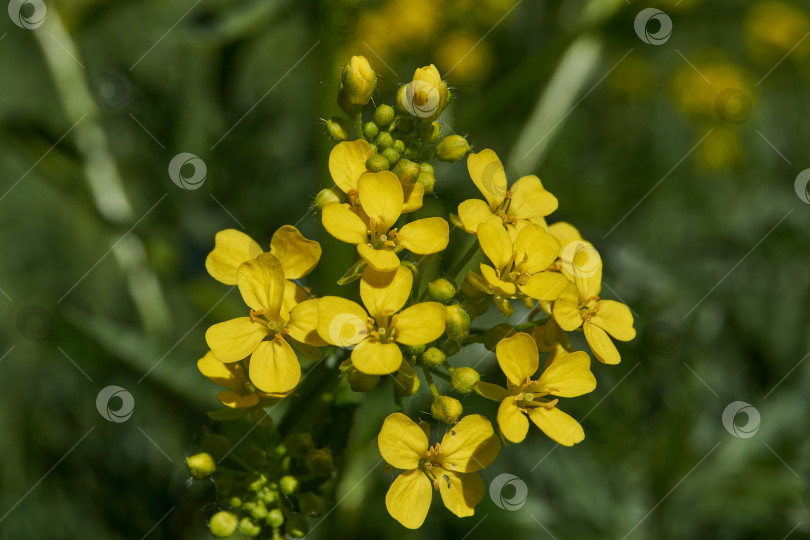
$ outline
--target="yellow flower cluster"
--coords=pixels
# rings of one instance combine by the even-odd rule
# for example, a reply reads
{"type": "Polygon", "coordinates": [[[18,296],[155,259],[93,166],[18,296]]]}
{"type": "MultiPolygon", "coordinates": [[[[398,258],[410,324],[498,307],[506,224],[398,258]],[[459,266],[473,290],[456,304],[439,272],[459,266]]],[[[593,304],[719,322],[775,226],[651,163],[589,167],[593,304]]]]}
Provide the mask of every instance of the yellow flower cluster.
{"type": "Polygon", "coordinates": [[[503,166],[493,149],[469,154],[469,144],[457,134],[441,139],[435,120],[452,97],[434,65],[416,70],[413,80],[399,90],[395,109],[385,104],[375,108],[372,121],[363,122],[362,111],[376,88],[376,75],[363,57],[355,57],[343,68],[339,99],[351,122],[335,117],[326,128],[336,144],[328,157],[333,185],[315,199],[324,231],[339,241],[356,246],[357,261],[338,282],[345,286],[359,279],[359,288],[347,287],[344,295],[316,297],[295,282],[313,272],[321,258],[321,245],[287,224],[274,232],[268,253],[248,235],[231,229],[219,232],[205,266],[219,282],[238,287],[246,306],[244,315],[209,327],[205,337],[210,351],[197,363],[201,373],[227,389],[216,396],[229,410],[253,414],[295,392],[303,373],[296,351],[316,361],[325,353],[342,361],[334,373],[356,392],[371,391],[383,376],[391,375],[396,379],[394,409],[382,424],[377,443],[382,456],[392,467],[403,470],[388,490],[386,505],[392,516],[407,528],[419,528],[426,518],[434,490],[439,492],[444,505],[458,517],[470,516],[486,490],[478,472],[497,459],[502,440],[517,444],[525,439],[531,422],[557,443],[570,446],[584,439],[582,426],[558,407],[559,399],[585,395],[596,387],[588,353],[574,348],[566,333],[580,330],[597,360],[614,365],[621,359],[612,339],[627,341],[634,338],[633,317],[625,304],[601,298],[602,261],[597,250],[568,223],[547,224],[546,217],[557,209],[558,202],[535,175],[524,176],[509,186],[503,166]],[[465,157],[469,176],[484,198],[463,201],[449,218],[462,241],[475,234],[473,246],[444,276],[423,287],[420,278],[448,246],[452,228],[439,216],[412,218],[435,183],[431,160],[458,161],[465,157]],[[429,424],[407,417],[401,398],[414,395],[420,386],[418,367],[432,394],[432,418],[450,425],[441,441],[431,446],[429,424]],[[492,346],[501,374],[490,373],[488,382],[472,367],[452,366],[449,358],[465,346],[484,342],[498,334],[492,346]],[[500,438],[485,415],[466,415],[459,400],[440,391],[433,377],[447,379],[457,394],[476,394],[499,403],[495,416],[500,438]],[[518,326],[474,328],[471,323],[493,304],[507,317],[514,313],[514,303],[524,304],[527,314],[518,326]],[[462,274],[476,256],[481,261],[462,274]],[[547,353],[541,369],[540,352],[547,353]]]}

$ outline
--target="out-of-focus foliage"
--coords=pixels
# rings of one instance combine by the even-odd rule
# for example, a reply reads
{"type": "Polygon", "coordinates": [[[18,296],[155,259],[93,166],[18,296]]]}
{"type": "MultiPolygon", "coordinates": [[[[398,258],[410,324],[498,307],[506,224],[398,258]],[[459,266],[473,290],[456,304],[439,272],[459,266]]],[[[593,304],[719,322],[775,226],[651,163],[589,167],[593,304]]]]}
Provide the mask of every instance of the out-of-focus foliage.
{"type": "MultiPolygon", "coordinates": [[[[810,447],[806,417],[810,373],[808,329],[810,206],[797,197],[793,181],[809,164],[810,11],[804,2],[786,0],[730,1],[670,0],[654,4],[674,22],[671,38],[659,45],[645,44],[634,31],[634,18],[653,3],[612,1],[350,2],[235,0],[147,2],[51,0],[43,26],[29,31],[0,16],[0,113],[3,147],[0,153],[0,347],[2,459],[0,463],[0,536],[11,538],[206,538],[207,484],[187,485],[184,458],[200,439],[216,389],[194,367],[204,350],[203,329],[238,312],[240,300],[207,277],[202,263],[217,230],[236,226],[265,243],[282,223],[291,223],[324,244],[322,294],[328,294],[351,261],[340,259],[310,209],[311,196],[330,183],[325,161],[330,145],[318,120],[335,114],[336,70],[353,54],[364,54],[383,78],[377,91],[385,94],[410,78],[413,66],[434,63],[455,88],[445,132],[464,132],[475,149],[537,148],[506,161],[509,178],[536,173],[561,202],[555,218],[575,221],[606,259],[605,293],[633,307],[641,337],[623,348],[620,367],[596,370],[599,386],[567,411],[582,421],[588,438],[573,449],[559,448],[536,431],[521,445],[506,446],[497,465],[483,473],[487,484],[503,472],[517,475],[529,488],[525,506],[509,512],[487,497],[471,518],[459,520],[442,510],[432,511],[422,531],[407,533],[385,513],[383,495],[393,476],[384,470],[374,441],[386,409],[371,399],[358,408],[334,510],[321,523],[313,519],[311,537],[462,538],[716,538],[798,538],[810,532],[810,447]],[[134,414],[123,423],[107,422],[96,409],[96,395],[108,385],[119,385],[134,395],[134,414]],[[181,151],[198,155],[208,172],[200,189],[182,190],[168,177],[169,162],[181,151]],[[761,414],[759,430],[749,439],[730,435],[720,417],[734,400],[752,404],[761,414]],[[526,123],[544,105],[560,119],[526,123]]],[[[475,191],[462,166],[446,166],[435,173],[448,200],[465,199],[475,191]]]]}

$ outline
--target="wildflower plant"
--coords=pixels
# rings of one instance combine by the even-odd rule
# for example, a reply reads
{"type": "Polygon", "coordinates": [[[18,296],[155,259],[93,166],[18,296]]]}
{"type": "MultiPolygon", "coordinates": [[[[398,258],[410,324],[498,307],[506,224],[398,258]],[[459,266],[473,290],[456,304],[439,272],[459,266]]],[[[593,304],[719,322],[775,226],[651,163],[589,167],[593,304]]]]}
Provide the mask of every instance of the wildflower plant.
{"type": "Polygon", "coordinates": [[[322,296],[299,281],[325,264],[319,243],[286,224],[270,237],[269,251],[246,234],[231,229],[217,233],[205,267],[214,279],[240,289],[245,311],[208,328],[205,337],[209,349],[197,363],[201,373],[224,388],[216,397],[224,407],[208,413],[214,421],[235,421],[249,415],[255,425],[235,444],[210,430],[201,438],[201,453],[187,459],[192,477],[213,480],[219,497],[209,525],[214,536],[226,537],[236,532],[261,538],[302,537],[308,530],[307,516],[322,516],[331,508],[346,439],[325,437],[330,429],[349,428],[351,420],[340,416],[341,404],[390,385],[391,411],[379,427],[378,449],[389,468],[402,471],[392,480],[384,502],[391,516],[406,528],[419,528],[426,519],[435,490],[448,510],[460,517],[473,515],[486,490],[479,473],[497,458],[503,444],[522,443],[532,425],[556,442],[569,447],[584,440],[585,429],[565,411],[567,400],[595,390],[590,354],[604,364],[617,364],[621,357],[613,340],[628,341],[636,337],[631,312],[623,303],[601,298],[602,258],[571,224],[546,222],[560,203],[534,174],[510,180],[495,150],[472,152],[466,138],[453,134],[442,137],[438,119],[453,97],[434,65],[416,69],[412,80],[399,88],[392,105],[370,106],[378,77],[365,57],[354,56],[341,71],[337,102],[346,115],[325,121],[326,132],[335,144],[327,162],[333,185],[319,192],[313,203],[325,232],[354,250],[355,261],[338,280],[341,294],[322,296]],[[471,182],[482,196],[452,204],[458,214],[431,216],[422,208],[425,197],[440,194],[434,162],[465,163],[471,182]],[[457,365],[460,350],[483,345],[496,354],[483,357],[494,369],[457,365]],[[405,399],[416,395],[424,381],[432,397],[429,415],[405,399]],[[454,262],[443,256],[451,237],[471,247],[454,262]],[[507,319],[489,329],[478,321],[493,306],[507,319]],[[464,414],[462,396],[479,397],[484,414],[464,414]],[[569,335],[581,331],[590,350],[577,350],[569,335]],[[432,439],[430,421],[446,425],[440,442],[432,439]],[[319,416],[344,423],[335,428],[318,421],[319,416]],[[517,306],[525,315],[518,323],[510,322],[517,306]],[[284,404],[300,395],[306,407],[284,404]]]}

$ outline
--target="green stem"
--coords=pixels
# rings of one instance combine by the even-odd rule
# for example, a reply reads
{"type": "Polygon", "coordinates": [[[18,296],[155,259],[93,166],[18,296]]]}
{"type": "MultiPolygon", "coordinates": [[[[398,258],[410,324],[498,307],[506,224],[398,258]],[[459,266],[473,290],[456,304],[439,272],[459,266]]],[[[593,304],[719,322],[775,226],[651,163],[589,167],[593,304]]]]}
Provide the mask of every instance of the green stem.
{"type": "Polygon", "coordinates": [[[404,409],[403,406],[402,398],[397,391],[397,383],[395,379],[392,386],[395,405],[395,412],[403,412],[404,409]]]}
{"type": "Polygon", "coordinates": [[[362,112],[360,112],[352,116],[352,120],[354,129],[356,133],[356,137],[359,141],[359,139],[365,139],[363,132],[362,112]]]}
{"type": "MultiPolygon", "coordinates": [[[[437,370],[431,370],[432,374],[443,379],[447,381],[450,381],[450,375],[444,373],[435,369],[437,370]]],[[[447,364],[443,364],[444,367],[447,364]]]]}
{"type": "Polygon", "coordinates": [[[468,250],[454,266],[449,273],[447,279],[455,283],[459,273],[469,262],[478,250],[478,243],[475,239],[468,250]]]}
{"type": "Polygon", "coordinates": [[[422,365],[422,370],[429,387],[434,398],[439,397],[440,394],[434,382],[431,374],[429,369],[423,366],[422,365]]]}

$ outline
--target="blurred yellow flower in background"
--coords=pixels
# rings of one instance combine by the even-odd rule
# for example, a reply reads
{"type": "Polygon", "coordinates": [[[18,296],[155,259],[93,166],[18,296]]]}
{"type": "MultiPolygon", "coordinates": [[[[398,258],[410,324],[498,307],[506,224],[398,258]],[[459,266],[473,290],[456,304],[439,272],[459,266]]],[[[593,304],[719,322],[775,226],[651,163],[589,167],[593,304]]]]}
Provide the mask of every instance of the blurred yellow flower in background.
{"type": "Polygon", "coordinates": [[[774,0],[755,4],[750,9],[745,20],[746,43],[754,59],[764,62],[772,62],[777,60],[789,51],[796,47],[793,52],[798,60],[804,57],[810,52],[810,41],[801,41],[810,29],[810,13],[800,7],[784,2],[774,0]]]}

